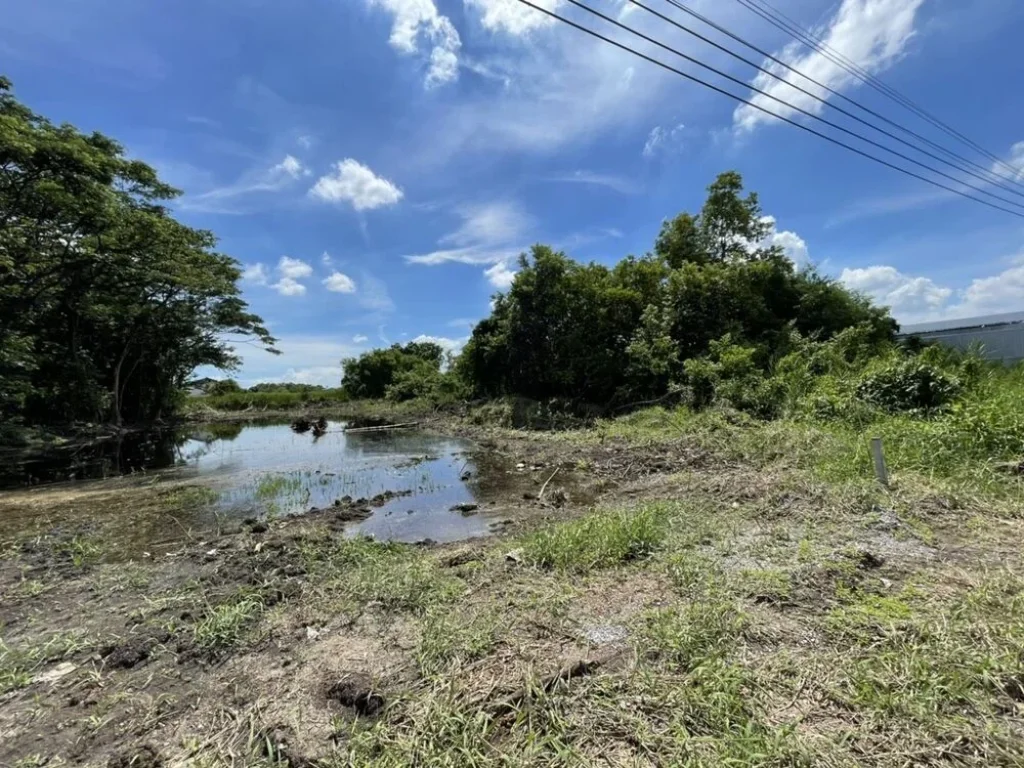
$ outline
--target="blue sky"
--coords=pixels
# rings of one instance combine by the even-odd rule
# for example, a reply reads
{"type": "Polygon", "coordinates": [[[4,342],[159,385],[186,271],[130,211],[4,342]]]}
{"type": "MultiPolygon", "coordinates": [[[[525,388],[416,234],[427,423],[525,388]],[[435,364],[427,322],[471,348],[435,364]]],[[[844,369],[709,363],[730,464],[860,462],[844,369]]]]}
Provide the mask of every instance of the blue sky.
{"type": "MultiPolygon", "coordinates": [[[[175,206],[183,221],[218,233],[222,250],[245,264],[244,296],[282,341],[280,358],[243,346],[241,381],[296,380],[333,385],[341,374],[339,359],[380,344],[429,336],[456,347],[488,309],[491,296],[512,278],[515,254],[537,241],[552,244],[579,259],[608,263],[649,250],[662,219],[700,206],[706,185],[722,170],[738,169],[776,223],[772,236],[799,264],[809,263],[890,305],[903,322],[1024,309],[1024,221],[956,197],[871,163],[786,125],[764,121],[748,109],[550,20],[513,0],[324,0],[145,3],[135,0],[10,2],[0,20],[0,57],[20,99],[52,119],[111,134],[187,193],[175,206]]],[[[980,144],[1017,166],[1024,165],[1024,60],[1019,55],[1024,5],[1014,0],[773,0],[776,7],[828,38],[832,45],[980,144]]],[[[785,37],[733,0],[693,0],[688,4],[852,97],[937,140],[943,136],[785,37]]],[[[622,0],[591,0],[592,5],[750,83],[755,73],[622,0]]],[[[536,0],[589,24],[591,20],[562,0],[536,0]]],[[[696,74],[699,70],[661,51],[659,57],[696,74]]],[[[652,6],[690,22],[659,0],[644,0],[652,6]]],[[[792,89],[766,81],[779,95],[792,98],[792,89]]]]}

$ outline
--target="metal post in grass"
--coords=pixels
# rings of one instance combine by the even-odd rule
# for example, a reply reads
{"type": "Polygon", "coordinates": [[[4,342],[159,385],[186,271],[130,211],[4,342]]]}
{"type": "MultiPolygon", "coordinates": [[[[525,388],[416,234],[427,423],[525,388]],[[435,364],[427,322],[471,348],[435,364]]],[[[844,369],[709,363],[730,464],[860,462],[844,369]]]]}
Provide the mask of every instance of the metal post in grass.
{"type": "Polygon", "coordinates": [[[877,478],[883,487],[889,488],[889,480],[883,452],[882,442],[882,438],[871,438],[871,451],[877,478]]]}

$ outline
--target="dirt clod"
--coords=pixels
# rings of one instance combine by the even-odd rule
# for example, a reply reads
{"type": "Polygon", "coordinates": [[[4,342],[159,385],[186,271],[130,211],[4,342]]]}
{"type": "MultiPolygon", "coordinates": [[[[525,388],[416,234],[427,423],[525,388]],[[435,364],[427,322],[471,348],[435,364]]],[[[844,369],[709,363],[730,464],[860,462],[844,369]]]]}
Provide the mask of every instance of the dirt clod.
{"type": "Polygon", "coordinates": [[[344,673],[338,681],[330,684],[325,694],[329,700],[335,701],[346,707],[354,709],[357,714],[370,717],[375,715],[385,706],[385,700],[382,695],[374,691],[371,677],[367,673],[357,672],[344,673]]]}
{"type": "Polygon", "coordinates": [[[149,745],[142,745],[112,757],[107,764],[108,768],[160,768],[164,765],[164,761],[156,749],[149,745]]]}

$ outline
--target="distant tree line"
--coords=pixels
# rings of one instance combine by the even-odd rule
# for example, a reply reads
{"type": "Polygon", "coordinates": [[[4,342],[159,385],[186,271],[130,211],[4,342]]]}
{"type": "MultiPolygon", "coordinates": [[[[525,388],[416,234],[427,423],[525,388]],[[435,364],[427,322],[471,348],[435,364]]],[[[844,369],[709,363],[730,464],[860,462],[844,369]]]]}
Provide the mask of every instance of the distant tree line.
{"type": "Polygon", "coordinates": [[[180,193],[160,180],[152,167],[128,157],[117,142],[99,133],[85,134],[68,124],[55,125],[14,99],[9,81],[0,77],[0,422],[3,426],[68,424],[74,422],[147,422],[169,414],[180,397],[181,388],[198,365],[230,367],[238,363],[225,339],[244,336],[272,349],[273,338],[240,297],[238,262],[217,251],[214,234],[185,226],[172,216],[166,205],[180,193]]]}

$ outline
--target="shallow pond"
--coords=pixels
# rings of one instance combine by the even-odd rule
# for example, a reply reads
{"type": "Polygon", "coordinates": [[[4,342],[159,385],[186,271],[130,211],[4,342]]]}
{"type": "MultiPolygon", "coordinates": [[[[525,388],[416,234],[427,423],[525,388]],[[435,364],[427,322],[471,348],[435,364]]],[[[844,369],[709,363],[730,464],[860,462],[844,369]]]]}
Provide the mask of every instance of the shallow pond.
{"type": "Polygon", "coordinates": [[[0,510],[5,496],[30,497],[43,503],[32,505],[44,510],[47,497],[93,489],[106,493],[122,488],[127,500],[132,488],[158,489],[165,487],[187,487],[190,501],[183,506],[187,519],[145,520],[143,524],[153,532],[142,535],[142,543],[171,540],[183,530],[203,532],[248,518],[283,517],[331,507],[343,498],[368,499],[390,491],[389,498],[373,508],[369,518],[346,525],[345,536],[368,535],[377,538],[412,542],[429,539],[441,542],[486,535],[505,510],[496,502],[507,497],[516,479],[493,458],[468,441],[415,430],[346,431],[344,422],[332,422],[322,436],[295,433],[287,424],[243,424],[198,426],[184,432],[147,436],[128,445],[94,447],[93,453],[40,457],[23,465],[19,473],[7,467],[7,488],[40,479],[74,475],[85,479],[35,485],[29,491],[0,492],[0,510]]]}

